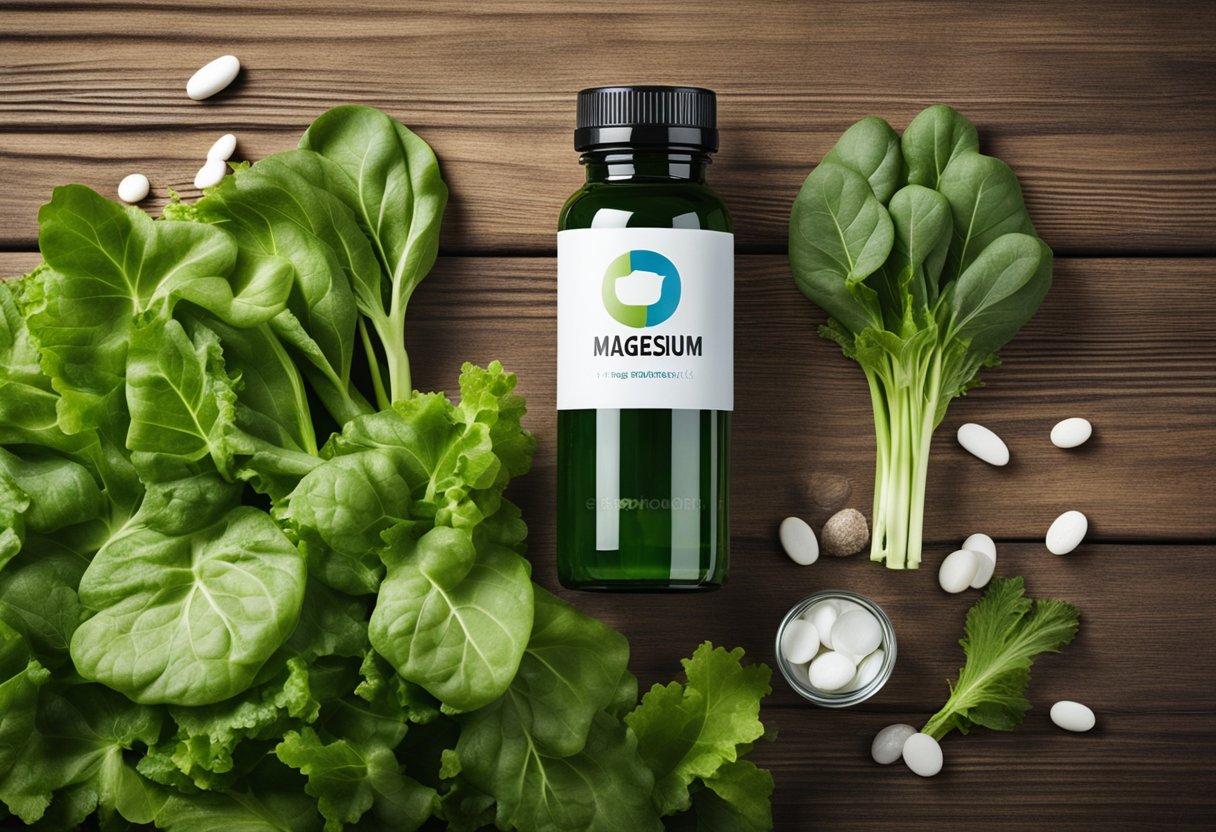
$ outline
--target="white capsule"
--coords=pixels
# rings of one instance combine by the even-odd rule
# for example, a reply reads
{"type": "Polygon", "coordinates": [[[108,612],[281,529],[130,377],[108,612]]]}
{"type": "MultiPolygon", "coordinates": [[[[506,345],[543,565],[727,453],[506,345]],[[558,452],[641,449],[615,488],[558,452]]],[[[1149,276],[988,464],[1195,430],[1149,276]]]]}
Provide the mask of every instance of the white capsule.
{"type": "Polygon", "coordinates": [[[882,641],[882,629],[877,619],[866,609],[855,609],[841,614],[834,622],[829,639],[834,650],[845,652],[854,656],[865,656],[877,649],[882,641]]]}
{"type": "Polygon", "coordinates": [[[977,563],[977,571],[969,586],[974,589],[982,589],[989,583],[994,573],[996,564],[995,560],[986,553],[982,552],[975,552],[977,563]]]}
{"type": "Polygon", "coordinates": [[[832,646],[830,642],[830,632],[838,616],[837,605],[830,599],[818,602],[813,606],[801,617],[813,624],[820,636],[821,641],[824,647],[830,650],[832,646]]]}
{"type": "Polygon", "coordinates": [[[959,427],[957,434],[957,440],[963,448],[978,458],[995,466],[1004,466],[1009,462],[1010,456],[1008,448],[998,435],[986,427],[973,423],[966,423],[959,427]]]}
{"type": "Polygon", "coordinates": [[[214,159],[206,162],[195,175],[194,182],[195,188],[201,190],[212,187],[220,183],[224,177],[228,169],[226,161],[219,159],[214,159]]]}
{"type": "Polygon", "coordinates": [[[871,751],[873,759],[881,765],[890,765],[902,757],[903,747],[908,738],[917,732],[915,727],[907,724],[897,723],[883,728],[875,737],[872,743],[871,751]]]}
{"type": "Polygon", "coordinates": [[[1051,442],[1057,447],[1065,449],[1077,447],[1085,443],[1092,436],[1092,425],[1088,420],[1080,417],[1072,417],[1061,421],[1053,427],[1050,434],[1051,442]]]}
{"type": "Polygon", "coordinates": [[[1046,535],[1046,546],[1054,555],[1063,555],[1072,551],[1083,541],[1089,524],[1086,517],[1081,511],[1071,510],[1060,515],[1051,525],[1046,535]]]}
{"type": "Polygon", "coordinates": [[[856,672],[856,666],[850,658],[838,652],[830,651],[819,656],[812,661],[809,668],[809,679],[812,687],[827,692],[839,691],[847,685],[853,678],[856,672]]]}
{"type": "Polygon", "coordinates": [[[150,189],[149,179],[143,174],[135,173],[124,177],[120,182],[117,188],[118,197],[124,202],[132,204],[140,202],[148,196],[150,189]]]}
{"type": "Polygon", "coordinates": [[[238,57],[231,55],[224,55],[210,62],[199,69],[193,74],[187,83],[186,90],[188,97],[194,100],[202,100],[210,97],[223,90],[233,82],[240,70],[240,63],[238,57]]]}
{"type": "Polygon", "coordinates": [[[996,548],[995,543],[991,537],[986,534],[981,533],[977,533],[969,536],[959,548],[987,554],[994,560],[996,559],[996,548]]]}
{"type": "Polygon", "coordinates": [[[234,134],[225,134],[215,141],[207,153],[206,159],[209,161],[216,159],[226,161],[231,157],[235,150],[237,140],[234,134]]]}
{"type": "Polygon", "coordinates": [[[819,553],[819,545],[813,529],[804,521],[797,517],[786,517],[779,526],[779,540],[786,554],[796,563],[803,565],[810,565],[818,559],[819,553]]]}
{"type": "Polygon", "coordinates": [[[979,560],[981,556],[971,550],[959,549],[947,556],[943,561],[939,569],[939,584],[944,591],[955,594],[969,588],[979,569],[979,560]]]}
{"type": "Polygon", "coordinates": [[[943,764],[943,755],[939,743],[931,736],[921,733],[915,733],[907,738],[902,749],[902,756],[908,768],[918,775],[924,777],[931,777],[940,772],[943,764]]]}
{"type": "Polygon", "coordinates": [[[861,689],[868,685],[878,676],[885,658],[885,652],[881,649],[877,649],[859,662],[857,668],[857,672],[846,689],[850,691],[861,689]]]}
{"type": "Polygon", "coordinates": [[[781,650],[787,661],[797,664],[809,662],[816,656],[820,646],[820,636],[812,623],[801,619],[795,619],[787,624],[782,634],[781,650]]]}
{"type": "Polygon", "coordinates": [[[1050,710],[1050,717],[1053,723],[1063,729],[1074,732],[1086,732],[1092,729],[1096,723],[1095,713],[1088,707],[1075,701],[1063,700],[1055,703],[1050,710]]]}

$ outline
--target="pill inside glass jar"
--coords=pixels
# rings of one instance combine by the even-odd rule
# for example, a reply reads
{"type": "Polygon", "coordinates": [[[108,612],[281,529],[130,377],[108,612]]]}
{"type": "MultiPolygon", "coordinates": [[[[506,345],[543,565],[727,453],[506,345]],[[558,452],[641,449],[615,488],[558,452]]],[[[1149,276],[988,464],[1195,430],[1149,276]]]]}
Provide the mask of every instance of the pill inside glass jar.
{"type": "Polygon", "coordinates": [[[824,707],[837,708],[847,707],[869,699],[882,688],[893,671],[897,650],[894,629],[884,611],[869,598],[844,590],[824,590],[807,597],[791,608],[778,627],[775,646],[778,664],[782,674],[793,689],[807,700],[824,707]]]}

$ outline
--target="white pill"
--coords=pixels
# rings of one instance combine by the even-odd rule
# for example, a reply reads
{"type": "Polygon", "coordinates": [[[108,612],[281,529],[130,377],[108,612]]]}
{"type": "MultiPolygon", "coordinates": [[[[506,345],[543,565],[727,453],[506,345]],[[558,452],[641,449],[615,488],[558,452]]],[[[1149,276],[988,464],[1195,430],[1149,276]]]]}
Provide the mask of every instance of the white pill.
{"type": "Polygon", "coordinates": [[[943,764],[943,756],[939,743],[931,736],[921,733],[915,733],[907,738],[902,749],[902,757],[910,770],[922,777],[931,777],[940,772],[943,764]]]}
{"type": "Polygon", "coordinates": [[[1082,542],[1087,531],[1088,523],[1086,516],[1079,511],[1072,510],[1061,514],[1051,525],[1046,535],[1046,546],[1053,554],[1061,555],[1071,552],[1082,542]]]}
{"type": "Polygon", "coordinates": [[[232,55],[224,55],[210,62],[202,67],[193,74],[187,83],[186,90],[188,97],[194,100],[202,100],[210,97],[223,90],[234,81],[240,69],[240,63],[237,57],[232,55]]]}
{"type": "Polygon", "coordinates": [[[117,189],[118,196],[124,202],[132,204],[140,202],[148,196],[150,189],[149,179],[143,174],[135,173],[124,177],[120,182],[117,189]]]}
{"type": "Polygon", "coordinates": [[[820,636],[812,623],[801,619],[795,619],[787,624],[783,632],[781,645],[782,653],[788,661],[798,664],[809,662],[816,656],[820,646],[820,636]]]}
{"type": "Polygon", "coordinates": [[[994,558],[983,552],[974,552],[977,560],[977,571],[970,584],[970,587],[976,589],[982,589],[989,583],[994,573],[996,563],[994,558]]]}
{"type": "Polygon", "coordinates": [[[236,136],[230,133],[222,136],[215,141],[207,153],[206,159],[209,161],[216,159],[227,161],[234,153],[237,141],[236,136]]]}
{"type": "Polygon", "coordinates": [[[1050,433],[1051,442],[1057,447],[1067,449],[1077,447],[1085,443],[1092,436],[1092,425],[1088,420],[1080,417],[1073,417],[1061,421],[1054,426],[1050,433]]]}
{"type": "Polygon", "coordinates": [[[842,615],[847,612],[854,610],[864,610],[865,608],[856,602],[851,600],[840,598],[842,599],[834,599],[833,604],[834,602],[839,615],[842,615]]]}
{"type": "Polygon", "coordinates": [[[1004,466],[1009,462],[1010,456],[1008,448],[998,435],[986,427],[973,423],[966,423],[959,427],[957,434],[957,440],[963,448],[978,458],[995,466],[1004,466]]]}
{"type": "Polygon", "coordinates": [[[832,646],[830,642],[830,632],[838,616],[837,608],[834,602],[829,599],[816,603],[801,617],[813,624],[820,636],[823,646],[830,650],[832,646]]]}
{"type": "Polygon", "coordinates": [[[809,679],[812,687],[827,692],[839,691],[851,681],[856,673],[856,666],[850,658],[838,652],[831,651],[818,656],[809,666],[809,679]]]}
{"type": "Polygon", "coordinates": [[[833,649],[857,656],[865,656],[877,649],[882,642],[882,630],[878,621],[868,610],[856,609],[841,614],[834,623],[831,632],[830,639],[833,649]]]}
{"type": "Polygon", "coordinates": [[[815,562],[819,555],[819,545],[813,529],[804,521],[796,517],[786,517],[779,526],[779,536],[780,542],[786,554],[795,562],[801,565],[809,565],[815,562]]]}
{"type": "Polygon", "coordinates": [[[977,533],[969,536],[963,543],[960,548],[987,554],[995,561],[996,557],[996,548],[995,543],[991,537],[986,534],[981,533],[977,533]]]}
{"type": "Polygon", "coordinates": [[[959,549],[947,556],[943,561],[939,569],[939,584],[944,591],[954,594],[969,588],[979,569],[979,563],[980,555],[973,551],[965,549],[959,549]]]}
{"type": "Polygon", "coordinates": [[[1086,732],[1092,729],[1096,723],[1095,713],[1088,707],[1075,701],[1063,700],[1055,703],[1050,710],[1050,717],[1053,723],[1063,729],[1074,732],[1086,732]]]}
{"type": "Polygon", "coordinates": [[[228,169],[226,161],[219,159],[214,159],[206,162],[195,175],[194,182],[195,188],[201,190],[212,187],[220,183],[224,177],[228,169]]]}
{"type": "Polygon", "coordinates": [[[855,675],[848,686],[848,690],[858,690],[870,684],[879,674],[886,654],[882,649],[878,649],[860,661],[855,675]]]}
{"type": "Polygon", "coordinates": [[[871,751],[873,759],[881,765],[890,765],[902,757],[903,747],[908,738],[917,732],[915,727],[907,724],[897,723],[883,728],[875,737],[872,743],[871,751]]]}

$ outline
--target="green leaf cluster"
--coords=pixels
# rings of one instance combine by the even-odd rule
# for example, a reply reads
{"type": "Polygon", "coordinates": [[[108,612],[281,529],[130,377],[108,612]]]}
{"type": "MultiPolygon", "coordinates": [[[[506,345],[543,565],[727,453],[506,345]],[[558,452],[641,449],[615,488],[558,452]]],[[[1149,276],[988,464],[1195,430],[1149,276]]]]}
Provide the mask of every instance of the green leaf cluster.
{"type": "Polygon", "coordinates": [[[980,600],[967,613],[964,636],[960,643],[966,656],[966,661],[955,682],[950,685],[950,696],[944,707],[928,721],[922,731],[939,740],[952,729],[965,735],[974,726],[998,730],[1011,730],[1021,723],[1030,705],[1026,692],[1033,660],[1042,653],[1057,652],[1074,638],[1079,626],[1079,612],[1072,604],[1057,600],[1033,600],[1026,597],[1022,577],[994,578],[980,600]]]}
{"type": "Polygon", "coordinates": [[[920,561],[925,488],[930,442],[951,401],[979,383],[979,370],[998,364],[996,354],[1033,315],[1051,286],[1052,252],[1035,234],[1016,175],[1003,161],[980,153],[976,127],[957,111],[937,104],[917,114],[900,137],[883,119],[866,118],[850,127],[804,182],[791,212],[789,251],[794,280],[799,289],[831,317],[821,332],[861,365],[871,391],[877,442],[871,557],[894,569],[916,568],[920,561]]]}
{"type": "Polygon", "coordinates": [[[688,818],[765,817],[767,774],[737,759],[763,730],[755,718],[769,671],[739,665],[741,654],[702,648],[688,665],[690,700],[710,676],[735,715],[708,739],[651,737],[655,706],[638,702],[624,637],[531,582],[521,511],[504,495],[511,479],[528,471],[536,442],[522,425],[526,405],[501,364],[463,365],[457,397],[413,391],[404,339],[407,301],[434,262],[447,192],[429,146],[395,120],[369,107],[342,107],[320,116],[295,149],[241,167],[192,205],[175,200],[161,221],[74,184],[57,189],[39,216],[43,265],[19,279],[0,283],[0,804],[0,818],[48,829],[75,829],[93,816],[105,830],[150,825],[171,830],[410,830],[445,821],[451,829],[579,830],[662,829],[661,816],[691,807],[688,818]]]}

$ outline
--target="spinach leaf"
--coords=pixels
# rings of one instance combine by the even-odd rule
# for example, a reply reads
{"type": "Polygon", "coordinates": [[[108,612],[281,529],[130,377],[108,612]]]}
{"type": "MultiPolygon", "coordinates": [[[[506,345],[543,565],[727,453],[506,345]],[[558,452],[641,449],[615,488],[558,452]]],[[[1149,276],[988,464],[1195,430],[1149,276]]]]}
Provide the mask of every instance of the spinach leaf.
{"type": "Polygon", "coordinates": [[[299,146],[325,157],[344,175],[328,175],[333,192],[347,201],[376,252],[387,288],[387,318],[378,313],[370,319],[379,334],[388,369],[390,401],[408,398],[413,388],[404,341],[405,310],[415,288],[431,269],[438,251],[439,229],[448,194],[431,147],[404,126],[373,107],[355,106],[337,107],[318,118],[302,136],[299,146]]]}
{"type": "Polygon", "coordinates": [[[838,164],[820,164],[807,178],[792,211],[789,243],[792,260],[798,264],[794,272],[795,281],[804,293],[811,295],[835,318],[851,330],[858,331],[872,324],[881,325],[882,320],[876,293],[862,282],[881,267],[889,255],[895,237],[891,218],[862,175],[838,164]]]}
{"type": "Polygon", "coordinates": [[[865,178],[878,201],[886,204],[903,181],[903,168],[904,160],[901,154],[900,138],[886,121],[873,117],[863,119],[850,126],[820,163],[834,163],[855,171],[865,178]]]}
{"type": "Polygon", "coordinates": [[[60,422],[68,433],[113,422],[113,397],[121,397],[128,340],[134,316],[149,309],[155,314],[167,313],[179,298],[185,298],[238,325],[267,320],[283,308],[287,288],[279,265],[271,262],[247,275],[241,284],[229,279],[237,262],[236,240],[219,229],[192,223],[155,223],[140,209],[115,204],[81,185],[56,188],[51,202],[40,210],[40,247],[49,268],[40,274],[41,290],[37,306],[27,319],[41,353],[42,367],[62,397],[59,403],[60,422]]]}
{"type": "Polygon", "coordinates": [[[156,514],[122,531],[99,551],[84,574],[79,591],[82,604],[97,612],[76,630],[71,643],[72,658],[81,675],[119,690],[137,702],[200,705],[221,701],[246,689],[263,664],[292,633],[304,595],[305,565],[300,554],[265,513],[246,507],[232,507],[217,521],[182,531],[179,518],[170,517],[167,531],[156,514]]]}
{"type": "Polygon", "coordinates": [[[796,286],[831,316],[819,333],[840,346],[844,355],[860,363],[872,398],[876,440],[876,465],[870,557],[894,569],[915,568],[920,564],[929,448],[950,401],[979,383],[978,372],[999,362],[995,354],[1037,310],[1051,283],[1051,250],[1035,236],[1016,176],[1001,160],[980,154],[977,130],[963,115],[940,104],[918,114],[896,144],[894,131],[880,119],[863,119],[848,130],[805,181],[790,214],[790,261],[796,286]]]}
{"type": "Polygon", "coordinates": [[[942,174],[953,160],[965,154],[978,152],[979,144],[977,131],[974,125],[958,112],[944,105],[935,105],[925,109],[910,122],[901,139],[901,147],[907,170],[907,183],[940,191],[942,174]]]}
{"type": "Polygon", "coordinates": [[[415,542],[406,539],[388,553],[388,573],[380,588],[369,626],[370,643],[408,680],[418,684],[454,710],[467,711],[483,707],[504,693],[516,673],[531,631],[533,591],[526,562],[511,550],[497,546],[475,547],[470,531],[441,526],[432,529],[415,542]]]}

